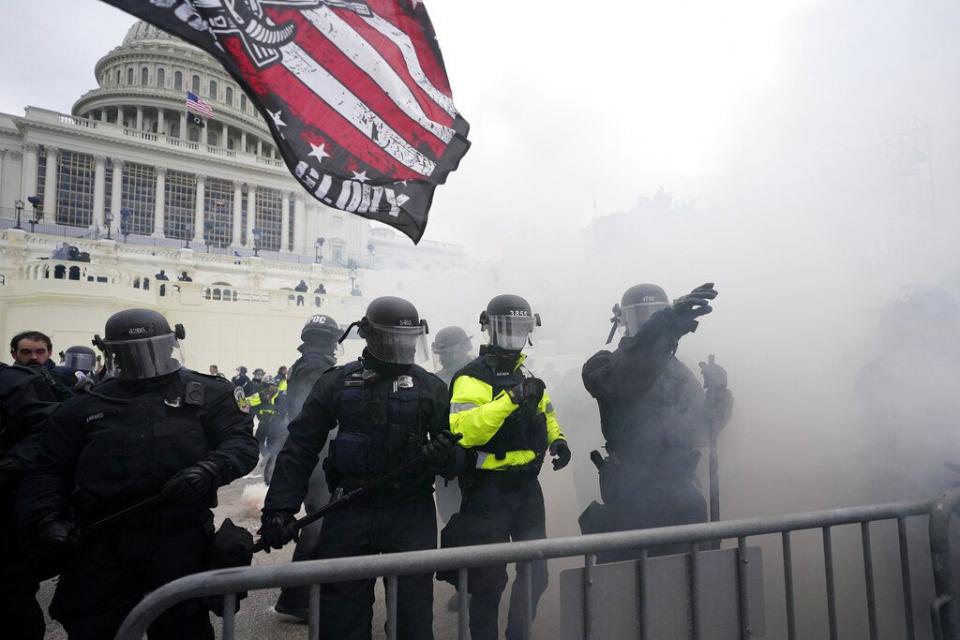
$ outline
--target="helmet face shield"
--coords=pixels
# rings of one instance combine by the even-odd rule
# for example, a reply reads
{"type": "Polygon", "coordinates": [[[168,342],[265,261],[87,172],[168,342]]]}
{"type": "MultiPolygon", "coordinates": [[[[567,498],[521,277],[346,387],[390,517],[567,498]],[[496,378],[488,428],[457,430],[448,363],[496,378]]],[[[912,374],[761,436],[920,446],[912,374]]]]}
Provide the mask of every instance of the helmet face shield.
{"type": "Polygon", "coordinates": [[[426,328],[424,324],[409,326],[400,326],[384,325],[368,321],[369,327],[368,335],[365,337],[367,348],[373,356],[385,362],[396,364],[408,365],[428,360],[429,356],[426,338],[426,328]]]}
{"type": "Polygon", "coordinates": [[[640,303],[625,306],[621,308],[621,319],[624,330],[625,336],[635,336],[639,331],[641,326],[648,321],[653,314],[660,310],[667,308],[670,305],[661,301],[640,303]]]}
{"type": "Polygon", "coordinates": [[[107,369],[109,374],[119,379],[138,380],[159,377],[179,370],[183,365],[184,360],[181,345],[174,332],[142,339],[118,341],[104,341],[107,369]]]}
{"type": "Polygon", "coordinates": [[[490,344],[505,350],[514,351],[520,351],[526,346],[530,336],[533,332],[536,325],[535,316],[521,316],[493,315],[488,317],[488,329],[490,336],[490,344]]]}
{"type": "Polygon", "coordinates": [[[63,365],[68,368],[75,370],[87,372],[93,371],[95,364],[95,355],[89,353],[79,352],[68,352],[64,353],[63,365]]]}

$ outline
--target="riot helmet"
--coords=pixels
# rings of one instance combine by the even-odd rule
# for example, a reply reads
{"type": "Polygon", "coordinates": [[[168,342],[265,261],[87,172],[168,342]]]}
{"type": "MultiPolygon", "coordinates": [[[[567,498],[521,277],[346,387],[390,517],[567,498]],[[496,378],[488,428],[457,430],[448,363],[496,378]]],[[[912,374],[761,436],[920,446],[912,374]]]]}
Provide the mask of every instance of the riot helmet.
{"type": "Polygon", "coordinates": [[[154,310],[140,309],[128,309],[114,314],[106,321],[104,338],[95,335],[94,344],[104,352],[108,374],[122,380],[138,380],[154,378],[175,372],[183,366],[183,356],[180,342],[185,336],[184,327],[178,323],[173,330],[164,316],[154,310]]]}
{"type": "Polygon", "coordinates": [[[456,326],[447,326],[438,331],[431,346],[436,366],[439,359],[439,365],[446,367],[465,360],[469,358],[469,354],[473,348],[471,341],[472,336],[468,336],[463,328],[456,326]]]}
{"type": "Polygon", "coordinates": [[[485,310],[481,312],[480,319],[481,330],[489,333],[489,345],[508,351],[521,351],[527,344],[536,326],[541,326],[540,315],[532,312],[530,304],[522,297],[510,294],[502,294],[491,299],[485,310]]]}
{"type": "Polygon", "coordinates": [[[357,325],[359,336],[365,340],[367,349],[372,356],[387,363],[406,365],[412,364],[417,360],[425,360],[427,356],[426,335],[429,331],[426,320],[420,318],[417,310],[413,304],[401,298],[390,296],[378,297],[370,302],[362,319],[351,324],[341,336],[340,343],[345,339],[353,327],[357,325]]]}
{"type": "Polygon", "coordinates": [[[651,284],[638,284],[628,289],[623,295],[620,303],[613,307],[614,316],[612,319],[613,325],[607,342],[610,342],[617,327],[621,325],[626,336],[633,336],[637,334],[640,328],[655,312],[670,307],[670,302],[664,289],[657,285],[651,284]]]}
{"type": "Polygon", "coordinates": [[[322,314],[317,314],[310,317],[305,324],[301,332],[301,342],[314,344],[335,343],[342,333],[335,319],[328,315],[322,314]]]}
{"type": "Polygon", "coordinates": [[[76,371],[80,371],[88,373],[95,369],[96,361],[96,354],[92,348],[81,346],[72,346],[61,353],[63,367],[76,371]]]}

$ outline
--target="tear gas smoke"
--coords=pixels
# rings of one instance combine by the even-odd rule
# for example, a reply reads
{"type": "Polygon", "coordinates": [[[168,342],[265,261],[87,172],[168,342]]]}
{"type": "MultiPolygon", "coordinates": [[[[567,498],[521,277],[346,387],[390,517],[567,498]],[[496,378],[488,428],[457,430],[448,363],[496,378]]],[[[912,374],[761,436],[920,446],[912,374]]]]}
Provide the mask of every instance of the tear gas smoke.
{"type": "MultiPolygon", "coordinates": [[[[711,169],[685,178],[676,194],[650,183],[637,171],[637,204],[581,224],[585,216],[562,209],[544,211],[529,193],[507,189],[497,194],[512,222],[493,226],[501,247],[495,263],[483,272],[426,275],[423,283],[404,281],[403,289],[436,327],[457,322],[475,334],[477,315],[490,296],[508,291],[527,297],[544,319],[531,351],[531,368],[545,377],[576,459],[567,472],[543,471],[549,535],[576,534],[576,515],[599,492],[587,453],[600,444],[595,407],[578,383],[580,364],[603,344],[613,304],[630,285],[654,281],[675,298],[705,281],[714,281],[721,294],[696,333],[683,339],[677,356],[693,369],[711,352],[728,371],[736,403],[734,418],[721,437],[722,514],[727,519],[932,496],[953,479],[942,470],[944,461],[960,459],[956,414],[960,371],[956,237],[960,194],[955,176],[960,164],[960,92],[950,80],[960,74],[960,44],[950,34],[960,19],[960,7],[942,1],[923,6],[895,1],[864,5],[855,2],[813,3],[779,28],[781,47],[769,81],[737,99],[711,169]],[[952,301],[925,307],[923,290],[952,301]],[[697,184],[686,196],[682,184],[697,184]]],[[[862,566],[857,541],[843,532],[835,542],[841,598],[850,600],[841,618],[841,630],[861,630],[862,566]]],[[[895,531],[878,524],[874,540],[885,613],[898,612],[895,531]]],[[[798,588],[823,589],[823,562],[817,539],[797,543],[798,588]]],[[[815,595],[800,605],[813,621],[801,623],[801,638],[824,635],[822,608],[815,595]]],[[[930,581],[919,533],[914,576],[918,584],[930,581]]],[[[537,621],[541,634],[557,627],[546,619],[557,594],[549,592],[537,621]]],[[[916,593],[921,638],[929,592],[916,593]]],[[[782,578],[770,576],[768,600],[782,598],[782,578]]],[[[780,561],[777,549],[765,549],[768,573],[780,561]]],[[[475,255],[490,258],[492,243],[470,245],[475,255]]],[[[520,137],[504,141],[503,154],[523,143],[520,137]]],[[[568,189],[589,189],[589,183],[570,179],[568,189]]],[[[649,100],[670,100],[654,90],[649,100]]],[[[539,132],[552,123],[530,123],[539,132]]]]}

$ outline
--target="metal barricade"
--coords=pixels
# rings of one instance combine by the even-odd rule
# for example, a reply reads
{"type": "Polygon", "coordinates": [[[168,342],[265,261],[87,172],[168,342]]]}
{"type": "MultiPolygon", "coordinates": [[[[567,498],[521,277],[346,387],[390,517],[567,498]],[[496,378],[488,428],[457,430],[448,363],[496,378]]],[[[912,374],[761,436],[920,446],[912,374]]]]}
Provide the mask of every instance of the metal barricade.
{"type": "MultiPolygon", "coordinates": [[[[310,585],[308,638],[319,638],[320,583],[383,577],[386,582],[388,639],[396,638],[397,576],[459,569],[458,639],[468,639],[467,568],[517,562],[517,575],[529,574],[531,561],[582,556],[584,560],[584,585],[581,602],[584,640],[603,638],[591,606],[591,578],[599,554],[636,549],[642,574],[648,548],[684,544],[690,548],[692,602],[696,602],[698,556],[718,541],[733,540],[738,559],[736,600],[740,639],[751,638],[746,562],[750,537],[769,535],[779,536],[783,563],[785,620],[783,633],[772,631],[770,637],[798,638],[793,533],[803,531],[819,531],[822,549],[829,639],[839,638],[833,530],[848,524],[859,527],[859,543],[862,549],[867,618],[861,628],[868,629],[870,640],[879,638],[871,524],[883,520],[896,521],[904,621],[902,637],[915,640],[914,601],[911,579],[911,560],[907,540],[907,518],[930,515],[931,548],[937,589],[931,612],[938,639],[960,640],[960,627],[950,579],[949,515],[960,500],[960,488],[935,500],[921,500],[728,521],[530,541],[237,568],[205,572],[177,579],[148,594],[128,615],[116,636],[117,640],[140,640],[151,623],[164,611],[184,600],[215,595],[224,596],[222,638],[228,640],[235,637],[234,605],[237,592],[310,585]]],[[[702,628],[694,605],[690,637],[700,639],[702,628]]],[[[531,609],[529,588],[525,610],[525,637],[530,638],[531,609]]],[[[653,640],[642,618],[636,636],[644,640],[653,640]]]]}

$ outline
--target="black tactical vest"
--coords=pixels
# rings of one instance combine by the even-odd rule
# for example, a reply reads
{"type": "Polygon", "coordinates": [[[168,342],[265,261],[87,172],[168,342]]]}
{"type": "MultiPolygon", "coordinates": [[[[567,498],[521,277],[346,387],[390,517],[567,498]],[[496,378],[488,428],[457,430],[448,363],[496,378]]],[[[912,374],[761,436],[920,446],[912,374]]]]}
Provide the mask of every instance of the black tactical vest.
{"type": "Polygon", "coordinates": [[[337,410],[338,431],[335,439],[330,443],[329,454],[324,464],[335,485],[348,488],[401,467],[413,460],[418,454],[420,446],[425,443],[426,410],[422,405],[430,400],[421,397],[421,390],[427,389],[422,380],[425,370],[415,365],[411,366],[407,374],[391,378],[383,378],[375,371],[363,368],[361,361],[344,366],[343,385],[338,397],[337,410]]]}
{"type": "MultiPolygon", "coordinates": [[[[478,451],[494,454],[497,460],[504,460],[506,452],[521,450],[533,450],[541,459],[547,450],[546,415],[538,411],[535,405],[528,403],[517,408],[506,420],[494,436],[486,443],[474,448],[478,451]]],[[[499,359],[491,356],[480,356],[460,370],[451,385],[451,391],[457,378],[465,375],[479,380],[492,386],[492,397],[496,398],[498,394],[519,384],[524,379],[520,367],[515,367],[511,364],[509,368],[499,365],[499,359]]]]}

